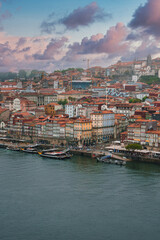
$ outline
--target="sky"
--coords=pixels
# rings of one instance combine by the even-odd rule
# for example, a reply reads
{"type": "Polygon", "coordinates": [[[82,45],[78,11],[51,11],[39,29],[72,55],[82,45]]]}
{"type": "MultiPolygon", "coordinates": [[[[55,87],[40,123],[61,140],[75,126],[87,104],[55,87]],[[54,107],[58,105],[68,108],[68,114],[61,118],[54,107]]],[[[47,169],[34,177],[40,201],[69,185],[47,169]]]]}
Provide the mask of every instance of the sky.
{"type": "Polygon", "coordinates": [[[153,57],[159,57],[160,53],[160,0],[136,0],[132,1],[126,0],[100,0],[96,1],[80,0],[17,0],[0,0],[0,71],[18,71],[21,69],[30,70],[35,69],[50,72],[65,69],[71,67],[78,67],[87,68],[87,63],[89,58],[90,67],[97,66],[106,67],[119,61],[132,61],[136,59],[145,59],[149,53],[153,57]]]}

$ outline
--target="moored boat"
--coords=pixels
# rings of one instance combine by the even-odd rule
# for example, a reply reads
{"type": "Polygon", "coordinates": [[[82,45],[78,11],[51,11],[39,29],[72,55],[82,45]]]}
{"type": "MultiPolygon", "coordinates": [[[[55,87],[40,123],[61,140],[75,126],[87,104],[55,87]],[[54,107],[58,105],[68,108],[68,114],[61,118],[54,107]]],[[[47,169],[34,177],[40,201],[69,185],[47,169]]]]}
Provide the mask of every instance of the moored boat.
{"type": "Polygon", "coordinates": [[[110,155],[106,155],[101,157],[97,157],[97,162],[108,162],[109,163],[110,158],[111,160],[111,155],[109,154],[110,155]]]}
{"type": "Polygon", "coordinates": [[[54,159],[58,159],[62,160],[71,158],[72,156],[72,155],[64,151],[59,152],[51,151],[53,152],[47,151],[49,152],[38,152],[38,154],[42,157],[46,157],[54,159]]]}
{"type": "Polygon", "coordinates": [[[0,144],[0,148],[6,148],[6,145],[4,144],[0,144]]]}
{"type": "Polygon", "coordinates": [[[29,145],[25,147],[21,148],[21,151],[28,153],[37,154],[37,153],[39,149],[40,147],[41,149],[41,145],[40,144],[36,144],[34,145],[29,145]]]}
{"type": "Polygon", "coordinates": [[[8,150],[16,151],[20,151],[20,147],[14,146],[9,146],[5,148],[8,150]]]}
{"type": "Polygon", "coordinates": [[[21,151],[28,153],[33,153],[31,154],[36,153],[37,155],[37,150],[36,149],[31,147],[26,147],[28,148],[21,148],[21,151]]]}
{"type": "Polygon", "coordinates": [[[102,156],[101,158],[97,158],[97,162],[100,162],[105,163],[118,165],[122,166],[126,165],[126,161],[122,160],[114,159],[110,158],[112,157],[108,155],[106,156],[102,156]]]}

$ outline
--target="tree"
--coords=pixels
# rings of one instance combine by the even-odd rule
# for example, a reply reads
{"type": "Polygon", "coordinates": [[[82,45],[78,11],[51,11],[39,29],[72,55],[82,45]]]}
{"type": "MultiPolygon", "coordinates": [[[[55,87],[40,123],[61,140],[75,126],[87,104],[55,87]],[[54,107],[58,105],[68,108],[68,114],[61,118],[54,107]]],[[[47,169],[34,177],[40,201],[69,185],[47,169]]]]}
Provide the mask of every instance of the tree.
{"type": "Polygon", "coordinates": [[[159,80],[158,76],[152,76],[148,75],[150,76],[141,76],[139,80],[141,81],[139,82],[143,82],[149,85],[154,84],[152,83],[156,84],[159,84],[160,82],[160,78],[159,80]]]}
{"type": "Polygon", "coordinates": [[[27,75],[25,70],[19,70],[18,76],[20,77],[18,78],[26,78],[26,74],[27,75]]]}
{"type": "Polygon", "coordinates": [[[126,147],[127,150],[134,150],[139,149],[137,150],[142,150],[142,148],[141,144],[137,143],[130,143],[132,144],[128,144],[126,147]]]}
{"type": "Polygon", "coordinates": [[[76,68],[77,71],[82,72],[85,70],[82,68],[76,68]]]}
{"type": "Polygon", "coordinates": [[[32,70],[29,76],[29,78],[33,78],[37,76],[39,72],[38,70],[32,70]]]}
{"type": "Polygon", "coordinates": [[[7,72],[0,72],[0,81],[5,81],[6,80],[13,79],[17,78],[17,73],[7,72]]]}
{"type": "Polygon", "coordinates": [[[146,96],[142,98],[142,102],[146,102],[144,101],[149,97],[146,96]]]}
{"type": "Polygon", "coordinates": [[[129,103],[140,103],[142,101],[140,99],[136,98],[132,99],[131,100],[130,98],[129,103]]]}
{"type": "Polygon", "coordinates": [[[58,103],[59,104],[63,106],[64,109],[64,106],[68,103],[67,99],[63,100],[59,100],[58,103]]]}
{"type": "Polygon", "coordinates": [[[75,101],[77,99],[70,96],[67,98],[71,101],[75,101]]]}

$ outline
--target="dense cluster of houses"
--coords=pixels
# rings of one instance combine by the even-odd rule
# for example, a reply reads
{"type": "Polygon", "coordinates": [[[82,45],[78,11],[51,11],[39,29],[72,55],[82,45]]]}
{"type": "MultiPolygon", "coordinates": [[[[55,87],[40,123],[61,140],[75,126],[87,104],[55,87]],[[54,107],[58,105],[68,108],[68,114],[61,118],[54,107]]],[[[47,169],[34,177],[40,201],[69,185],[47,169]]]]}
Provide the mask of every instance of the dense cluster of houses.
{"type": "Polygon", "coordinates": [[[160,64],[160,60],[157,59],[153,60],[148,56],[147,60],[130,62],[126,63],[120,62],[105,69],[100,67],[96,67],[81,71],[73,69],[63,72],[55,72],[51,74],[45,73],[38,77],[33,79],[17,79],[0,82],[0,137],[9,137],[34,141],[39,141],[68,144],[82,144],[87,145],[99,142],[109,142],[113,139],[119,139],[123,143],[135,142],[147,147],[156,148],[160,147],[160,85],[156,84],[148,85],[139,81],[139,76],[144,74],[151,75],[159,74],[160,64]],[[132,78],[115,80],[111,76],[115,73],[121,75],[127,71],[134,74],[132,78]],[[138,102],[133,100],[138,98],[138,102]]]}

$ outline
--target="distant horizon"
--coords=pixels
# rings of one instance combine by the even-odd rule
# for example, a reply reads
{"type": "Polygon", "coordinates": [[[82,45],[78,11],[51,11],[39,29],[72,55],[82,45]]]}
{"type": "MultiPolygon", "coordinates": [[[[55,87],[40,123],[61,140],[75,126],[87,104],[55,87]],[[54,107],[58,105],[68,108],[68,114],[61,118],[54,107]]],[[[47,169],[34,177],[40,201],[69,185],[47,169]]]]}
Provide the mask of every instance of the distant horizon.
{"type": "MultiPolygon", "coordinates": [[[[26,72],[38,71],[39,72],[45,72],[49,74],[50,74],[56,71],[60,71],[60,72],[65,70],[74,69],[80,69],[80,68],[84,70],[84,71],[88,70],[88,68],[74,67],[71,66],[71,67],[63,69],[56,69],[52,72],[48,72],[44,70],[38,69],[20,69],[17,71],[8,71],[4,72],[0,71],[0,73],[9,73],[9,72],[18,74],[20,70],[24,70],[26,72]]],[[[119,62],[125,63],[126,62],[132,62],[136,61],[134,62],[141,61],[147,61],[147,56],[145,57],[146,59],[137,59],[130,61],[132,60],[128,61],[122,61],[120,60],[116,62],[111,64],[111,65],[105,67],[96,65],[94,66],[90,66],[89,69],[92,68],[98,67],[103,68],[107,68],[118,63],[119,62]]],[[[156,58],[152,58],[152,60],[154,60],[160,58],[160,57],[157,56],[156,58]]]]}

